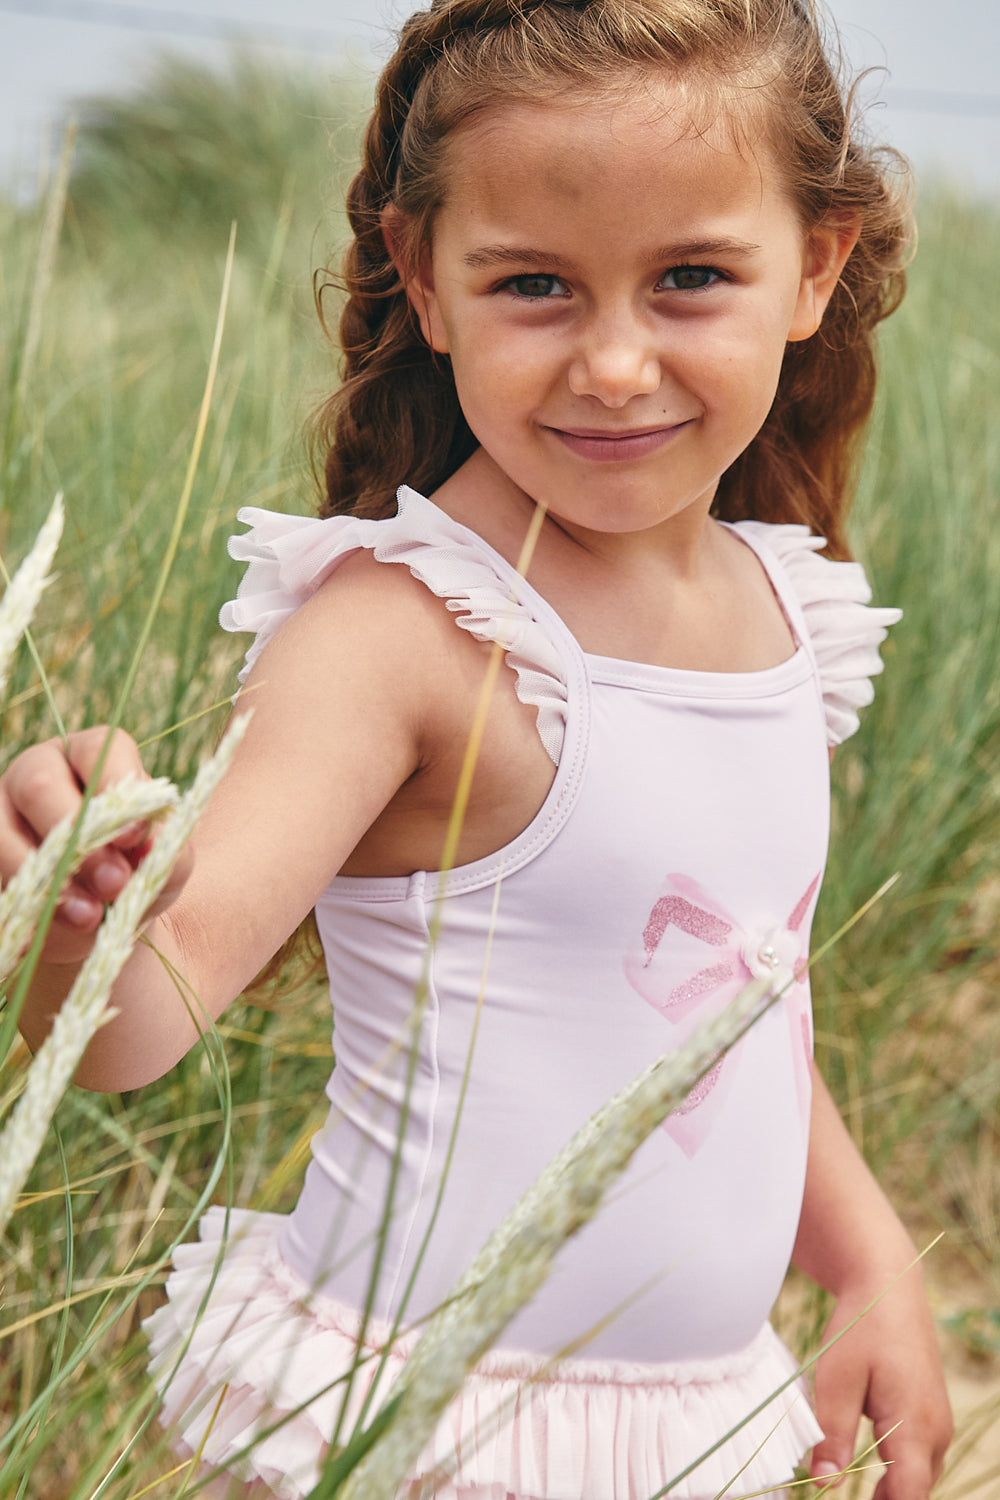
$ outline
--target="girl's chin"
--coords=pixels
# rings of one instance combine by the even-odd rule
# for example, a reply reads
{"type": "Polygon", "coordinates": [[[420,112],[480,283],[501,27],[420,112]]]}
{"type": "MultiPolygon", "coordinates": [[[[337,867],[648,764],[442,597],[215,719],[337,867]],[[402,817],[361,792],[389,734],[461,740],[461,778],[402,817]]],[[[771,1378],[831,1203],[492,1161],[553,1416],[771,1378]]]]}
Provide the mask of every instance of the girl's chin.
{"type": "Polygon", "coordinates": [[[639,493],[626,484],[614,484],[612,493],[604,485],[602,494],[569,493],[564,489],[559,496],[552,496],[546,507],[548,516],[569,534],[626,538],[632,537],[642,545],[648,546],[650,536],[662,528],[664,539],[676,534],[679,543],[687,548],[709,520],[713,489],[695,497],[667,498],[661,485],[656,491],[639,493]]]}

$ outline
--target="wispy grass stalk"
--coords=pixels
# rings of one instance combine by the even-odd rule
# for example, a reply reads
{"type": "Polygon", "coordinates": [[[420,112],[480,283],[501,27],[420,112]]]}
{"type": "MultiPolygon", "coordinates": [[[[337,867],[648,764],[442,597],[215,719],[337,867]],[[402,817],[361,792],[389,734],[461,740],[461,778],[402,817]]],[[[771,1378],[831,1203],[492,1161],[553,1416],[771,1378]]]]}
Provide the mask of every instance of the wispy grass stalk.
{"type": "Polygon", "coordinates": [[[0,458],[0,503],[10,473],[21,417],[34,367],[42,331],[44,310],[53,280],[57,249],[65,213],[70,172],[77,135],[77,123],[71,119],[66,129],[59,164],[47,202],[35,259],[34,274],[23,340],[16,352],[11,395],[0,458]]]}
{"type": "MultiPolygon", "coordinates": [[[[113,731],[120,726],[148,646],[178,549],[191,498],[207,427],[216,381],[234,264],[236,225],[231,224],[230,234],[209,362],[181,494],[176,508],[171,531],[115,703],[106,725],[108,731],[83,794],[83,800],[76,822],[82,820],[96,788],[113,741],[113,731]]],[[[31,944],[4,1015],[0,1019],[0,1057],[5,1056],[12,1028],[16,1023],[38,962],[64,877],[68,874],[75,847],[75,838],[72,831],[57,865],[38,920],[31,944]]],[[[47,685],[43,666],[38,660],[38,666],[47,685]]],[[[6,1221],[0,1216],[0,1227],[6,1221]]]]}
{"type": "Polygon", "coordinates": [[[236,222],[231,225],[215,328],[207,372],[183,485],[174,514],[172,527],[129,669],[122,680],[118,704],[111,720],[113,726],[119,723],[135,683],[144,652],[149,642],[175,560],[189,508],[208,423],[217,376],[230,293],[235,255],[236,222]]]}
{"type": "Polygon", "coordinates": [[[33,285],[15,395],[15,419],[32,373],[42,332],[45,303],[52,283],[56,254],[65,212],[71,166],[77,138],[77,122],[72,118],[67,125],[57,171],[48,200],[39,244],[36,274],[33,285]]]}
{"type": "MultiPolygon", "coordinates": [[[[399,1113],[394,1148],[354,1354],[331,1443],[331,1451],[337,1450],[376,1297],[393,1215],[419,1059],[420,1036],[430,987],[430,976],[444,920],[448,880],[455,865],[487,722],[505,655],[503,641],[498,639],[492,643],[465,747],[443,841],[441,861],[421,969],[408,1022],[409,1037],[402,1103],[399,1113]]],[[[477,1017],[445,1159],[443,1176],[427,1227],[397,1309],[390,1334],[390,1344],[403,1320],[439,1213],[462,1114],[483,995],[482,988],[478,999],[477,1017]]],[[[536,505],[525,533],[515,568],[518,578],[526,578],[546,514],[544,506],[536,505]]],[[[500,884],[495,891],[481,986],[485,984],[491,950],[500,884]]],[[[375,1389],[373,1381],[355,1424],[352,1443],[356,1444],[375,1389]]],[[[388,1356],[384,1351],[379,1366],[380,1372],[388,1356]]]]}
{"type": "Polygon", "coordinates": [[[386,1344],[355,1423],[355,1432],[363,1427],[369,1409],[380,1387],[380,1378],[390,1356],[392,1344],[404,1323],[406,1314],[422,1266],[431,1247],[434,1233],[443,1203],[456,1148],[471,1076],[471,1071],[485,999],[503,880],[502,864],[494,884],[492,905],[476,1004],[476,1010],[439,1182],[425,1229],[395,1315],[386,1344]]]}
{"type": "MultiPolygon", "coordinates": [[[[78,1305],[98,1298],[98,1307],[77,1331],[64,1362],[58,1349],[50,1377],[34,1400],[28,1400],[20,1416],[0,1438],[0,1495],[20,1478],[21,1492],[31,1479],[34,1461],[48,1453],[54,1433],[74,1414],[74,1408],[87,1409],[87,1395],[75,1394],[71,1401],[53,1399],[81,1389],[80,1373],[92,1362],[119,1322],[163,1275],[163,1265],[176,1244],[185,1238],[210,1201],[223,1175],[227,1202],[233,1195],[231,1143],[232,1103],[229,1063],[213,1026],[204,1027],[199,1050],[213,1080],[218,1096],[221,1137],[215,1144],[213,1163],[199,1178],[199,1192],[193,1197],[173,1243],[149,1263],[136,1267],[132,1264],[145,1251],[155,1226],[150,1225],[123,1266],[106,1279],[22,1320],[22,1326],[59,1315],[60,1321],[78,1305]],[[43,1414],[51,1412],[50,1419],[42,1429],[43,1414]]],[[[117,1427],[113,1424],[89,1431],[79,1492],[90,1500],[100,1500],[117,1474],[129,1474],[126,1464],[154,1417],[157,1399],[149,1386],[140,1383],[139,1395],[130,1398],[117,1427]]],[[[91,1095],[71,1095],[85,1115],[96,1113],[91,1095]]],[[[12,1337],[19,1325],[13,1324],[0,1329],[0,1340],[12,1337]]],[[[133,1486],[129,1481],[126,1493],[131,1500],[133,1486]]],[[[74,1257],[71,1249],[67,1258],[71,1265],[74,1257]]]]}
{"type": "Polygon", "coordinates": [[[64,525],[64,512],[61,492],[56,498],[31,550],[8,585],[0,602],[0,696],[6,690],[15,651],[35,614],[40,598],[50,579],[50,571],[64,525]]]}

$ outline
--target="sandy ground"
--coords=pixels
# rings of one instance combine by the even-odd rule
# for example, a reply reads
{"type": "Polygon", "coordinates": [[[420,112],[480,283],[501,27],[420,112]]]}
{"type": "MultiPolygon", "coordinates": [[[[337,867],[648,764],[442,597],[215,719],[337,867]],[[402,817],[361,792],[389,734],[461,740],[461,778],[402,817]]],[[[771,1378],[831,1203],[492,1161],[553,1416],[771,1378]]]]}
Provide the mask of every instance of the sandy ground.
{"type": "Polygon", "coordinates": [[[956,1419],[956,1438],[949,1456],[946,1472],[938,1491],[942,1500],[955,1500],[968,1496],[970,1500],[995,1500],[1000,1494],[1000,1372],[995,1359],[979,1371],[948,1368],[948,1384],[956,1419]]]}

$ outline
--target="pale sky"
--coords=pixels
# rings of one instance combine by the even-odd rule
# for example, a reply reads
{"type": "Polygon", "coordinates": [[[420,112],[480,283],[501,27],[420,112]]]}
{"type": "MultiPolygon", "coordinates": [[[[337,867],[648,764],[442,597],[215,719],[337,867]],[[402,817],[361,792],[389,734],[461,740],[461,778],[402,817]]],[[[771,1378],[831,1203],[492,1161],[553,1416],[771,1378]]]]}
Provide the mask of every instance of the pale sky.
{"type": "MultiPolygon", "coordinates": [[[[30,193],[47,131],[57,133],[72,97],[88,92],[130,88],[139,78],[152,48],[171,45],[206,60],[225,61],[227,34],[335,68],[344,63],[370,69],[390,50],[392,28],[415,6],[411,0],[0,0],[0,186],[30,193]]],[[[1000,199],[1000,88],[995,79],[1000,52],[1000,4],[992,0],[829,0],[853,66],[879,69],[866,86],[866,96],[879,99],[872,116],[876,132],[911,155],[920,175],[946,174],[973,191],[1000,199]]]]}

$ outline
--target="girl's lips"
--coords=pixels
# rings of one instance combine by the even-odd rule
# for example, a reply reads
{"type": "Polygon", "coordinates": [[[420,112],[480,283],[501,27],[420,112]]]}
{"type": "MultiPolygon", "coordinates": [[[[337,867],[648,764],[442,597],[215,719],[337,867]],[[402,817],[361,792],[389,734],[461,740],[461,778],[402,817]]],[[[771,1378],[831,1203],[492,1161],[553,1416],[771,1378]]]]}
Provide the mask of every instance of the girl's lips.
{"type": "Polygon", "coordinates": [[[638,458],[655,451],[669,441],[687,425],[687,421],[653,429],[617,432],[585,429],[569,430],[554,428],[548,428],[565,446],[580,457],[605,462],[623,461],[638,458]]]}

